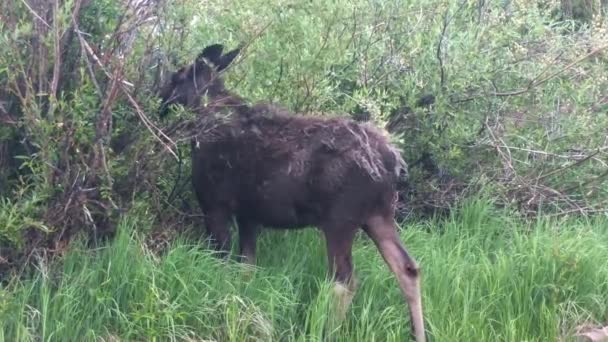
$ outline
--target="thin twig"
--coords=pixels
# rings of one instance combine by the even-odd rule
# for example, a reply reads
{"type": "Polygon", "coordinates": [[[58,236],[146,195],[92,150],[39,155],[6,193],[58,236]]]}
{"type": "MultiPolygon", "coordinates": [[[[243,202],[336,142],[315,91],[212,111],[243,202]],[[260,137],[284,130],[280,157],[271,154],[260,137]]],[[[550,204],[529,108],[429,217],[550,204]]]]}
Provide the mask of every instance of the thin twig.
{"type": "MultiPolygon", "coordinates": [[[[574,156],[564,155],[549,152],[545,151],[519,147],[513,146],[502,145],[501,147],[522,151],[527,152],[534,154],[544,155],[546,156],[570,160],[575,159],[574,156]]],[[[595,156],[604,150],[604,148],[599,148],[598,150],[594,151],[591,155],[585,156],[577,161],[583,161],[590,158],[605,165],[603,161],[597,158],[594,158],[595,156]]]]}
{"type": "Polygon", "coordinates": [[[179,159],[177,155],[172,148],[165,143],[159,136],[159,135],[163,136],[169,143],[177,148],[176,143],[172,139],[165,135],[165,134],[162,130],[152,123],[126,88],[121,84],[121,89],[129,101],[136,111],[141,120],[148,129],[152,134],[178,161],[179,159]],[[158,132],[158,135],[154,132],[158,132]]]}
{"type": "Polygon", "coordinates": [[[436,57],[439,61],[440,73],[440,83],[441,89],[445,89],[445,71],[444,64],[442,56],[442,50],[441,48],[443,44],[448,26],[455,15],[462,10],[462,9],[467,2],[466,0],[463,0],[460,5],[456,11],[453,16],[449,16],[449,5],[447,6],[446,11],[443,18],[443,24],[441,33],[439,41],[437,45],[436,53],[436,57]]]}
{"type": "Polygon", "coordinates": [[[600,150],[598,150],[591,154],[590,154],[584,158],[577,161],[568,165],[562,167],[554,170],[544,175],[540,176],[539,176],[538,180],[541,180],[554,175],[560,173],[569,169],[580,165],[586,161],[591,159],[596,155],[600,153],[600,150]]]}
{"type": "MultiPolygon", "coordinates": [[[[94,52],[88,43],[82,36],[82,32],[79,30],[75,28],[80,38],[82,39],[81,42],[87,52],[93,59],[110,80],[112,77],[99,58],[94,52]]],[[[124,85],[128,86],[133,87],[133,84],[123,79],[123,80],[119,81],[124,85]]]]}
{"type": "Polygon", "coordinates": [[[72,20],[75,32],[79,40],[80,44],[82,57],[84,58],[88,73],[95,88],[97,92],[100,97],[102,96],[102,91],[100,86],[96,78],[93,67],[89,59],[89,55],[87,52],[86,46],[87,44],[79,28],[79,24],[76,15],[80,11],[81,1],[83,0],[78,0],[75,5],[75,9],[72,13],[72,20]]]}
{"type": "Polygon", "coordinates": [[[47,28],[51,29],[51,27],[37,12],[30,7],[30,6],[25,0],[21,0],[21,1],[35,17],[41,21],[47,28]]]}
{"type": "Polygon", "coordinates": [[[564,190],[564,191],[568,192],[573,190],[577,187],[583,187],[588,185],[592,183],[602,182],[606,180],[608,177],[608,170],[606,170],[600,175],[596,177],[592,178],[589,179],[580,184],[576,184],[571,186],[564,190]]]}
{"type": "MultiPolygon", "coordinates": [[[[53,9],[54,13],[54,51],[55,55],[53,71],[53,76],[51,86],[51,101],[56,102],[57,97],[57,93],[60,75],[61,69],[61,39],[59,23],[59,0],[54,0],[53,9]]],[[[51,115],[53,113],[55,104],[51,103],[52,108],[50,111],[51,115]]]]}

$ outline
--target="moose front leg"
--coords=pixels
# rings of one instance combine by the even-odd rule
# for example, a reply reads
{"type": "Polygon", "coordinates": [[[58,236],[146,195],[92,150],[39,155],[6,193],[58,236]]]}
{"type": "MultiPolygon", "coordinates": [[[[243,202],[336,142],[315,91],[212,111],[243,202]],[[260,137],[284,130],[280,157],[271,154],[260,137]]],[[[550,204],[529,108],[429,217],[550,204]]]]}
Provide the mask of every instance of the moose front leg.
{"type": "Polygon", "coordinates": [[[230,220],[230,214],[223,209],[217,208],[210,211],[208,215],[206,215],[206,229],[214,249],[219,252],[220,256],[224,258],[229,255],[231,246],[231,236],[229,224],[230,220]]]}
{"type": "Polygon", "coordinates": [[[242,217],[238,217],[237,220],[239,235],[239,252],[241,261],[247,264],[255,265],[256,261],[256,242],[258,229],[258,225],[255,222],[242,217]]]}
{"type": "Polygon", "coordinates": [[[369,236],[374,242],[379,250],[383,258],[397,278],[399,284],[407,302],[409,307],[411,325],[413,334],[417,342],[425,342],[425,335],[420,286],[420,270],[416,262],[407,252],[400,241],[394,221],[392,216],[376,216],[370,219],[364,229],[369,236]]]}

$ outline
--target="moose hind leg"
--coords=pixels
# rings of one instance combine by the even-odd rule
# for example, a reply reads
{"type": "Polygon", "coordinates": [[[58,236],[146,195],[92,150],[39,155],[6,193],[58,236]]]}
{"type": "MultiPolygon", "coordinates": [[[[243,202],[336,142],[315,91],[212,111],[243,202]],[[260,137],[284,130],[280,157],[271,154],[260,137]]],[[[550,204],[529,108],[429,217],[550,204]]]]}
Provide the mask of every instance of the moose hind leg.
{"type": "Polygon", "coordinates": [[[401,243],[393,219],[381,216],[375,216],[369,220],[364,229],[369,236],[374,242],[388,266],[395,275],[402,291],[408,303],[412,330],[414,336],[417,342],[425,342],[425,336],[421,297],[419,268],[416,262],[407,252],[401,243]]]}
{"type": "Polygon", "coordinates": [[[352,254],[352,246],[356,229],[349,228],[342,230],[324,230],[326,240],[329,271],[333,274],[334,286],[333,293],[336,299],[337,317],[338,321],[343,321],[352,301],[356,288],[356,281],[353,275],[352,254]]]}

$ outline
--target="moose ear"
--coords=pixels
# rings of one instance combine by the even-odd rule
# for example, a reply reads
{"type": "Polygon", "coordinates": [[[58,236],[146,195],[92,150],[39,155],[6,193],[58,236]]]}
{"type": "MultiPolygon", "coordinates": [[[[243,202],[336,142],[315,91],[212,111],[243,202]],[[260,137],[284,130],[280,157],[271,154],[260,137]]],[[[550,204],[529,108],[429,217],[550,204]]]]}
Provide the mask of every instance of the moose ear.
{"type": "Polygon", "coordinates": [[[207,60],[212,63],[216,65],[220,64],[221,56],[224,47],[220,44],[212,44],[214,45],[210,45],[203,49],[203,50],[199,55],[197,59],[205,58],[207,60]]]}
{"type": "Polygon", "coordinates": [[[238,55],[240,52],[241,48],[239,47],[227,53],[220,58],[219,63],[216,63],[217,70],[220,71],[224,69],[229,66],[238,55]]]}

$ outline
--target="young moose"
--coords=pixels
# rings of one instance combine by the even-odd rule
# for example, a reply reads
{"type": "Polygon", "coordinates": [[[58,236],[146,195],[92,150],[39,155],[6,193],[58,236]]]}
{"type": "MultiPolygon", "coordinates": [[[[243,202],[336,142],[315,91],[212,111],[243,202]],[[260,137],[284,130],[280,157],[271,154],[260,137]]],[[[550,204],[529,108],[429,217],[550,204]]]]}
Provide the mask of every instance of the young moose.
{"type": "Polygon", "coordinates": [[[239,53],[239,48],[222,55],[223,45],[215,44],[205,48],[193,64],[182,68],[174,74],[161,92],[162,101],[161,116],[167,114],[170,104],[181,104],[199,113],[198,120],[214,127],[205,133],[201,132],[192,140],[192,183],[205,218],[206,228],[215,248],[227,254],[231,244],[229,224],[234,214],[238,223],[240,253],[248,263],[255,263],[257,231],[262,227],[292,229],[316,226],[325,234],[329,265],[336,282],[336,291],[341,297],[342,314],[350,304],[355,288],[351,251],[355,234],[360,227],[372,239],[397,279],[409,306],[413,332],[417,342],[425,340],[419,280],[419,269],[415,261],[402,246],[395,226],[396,182],[401,172],[407,172],[405,162],[383,133],[371,125],[342,118],[323,118],[295,115],[264,105],[249,106],[242,98],[227,91],[219,75],[239,53]]]}

